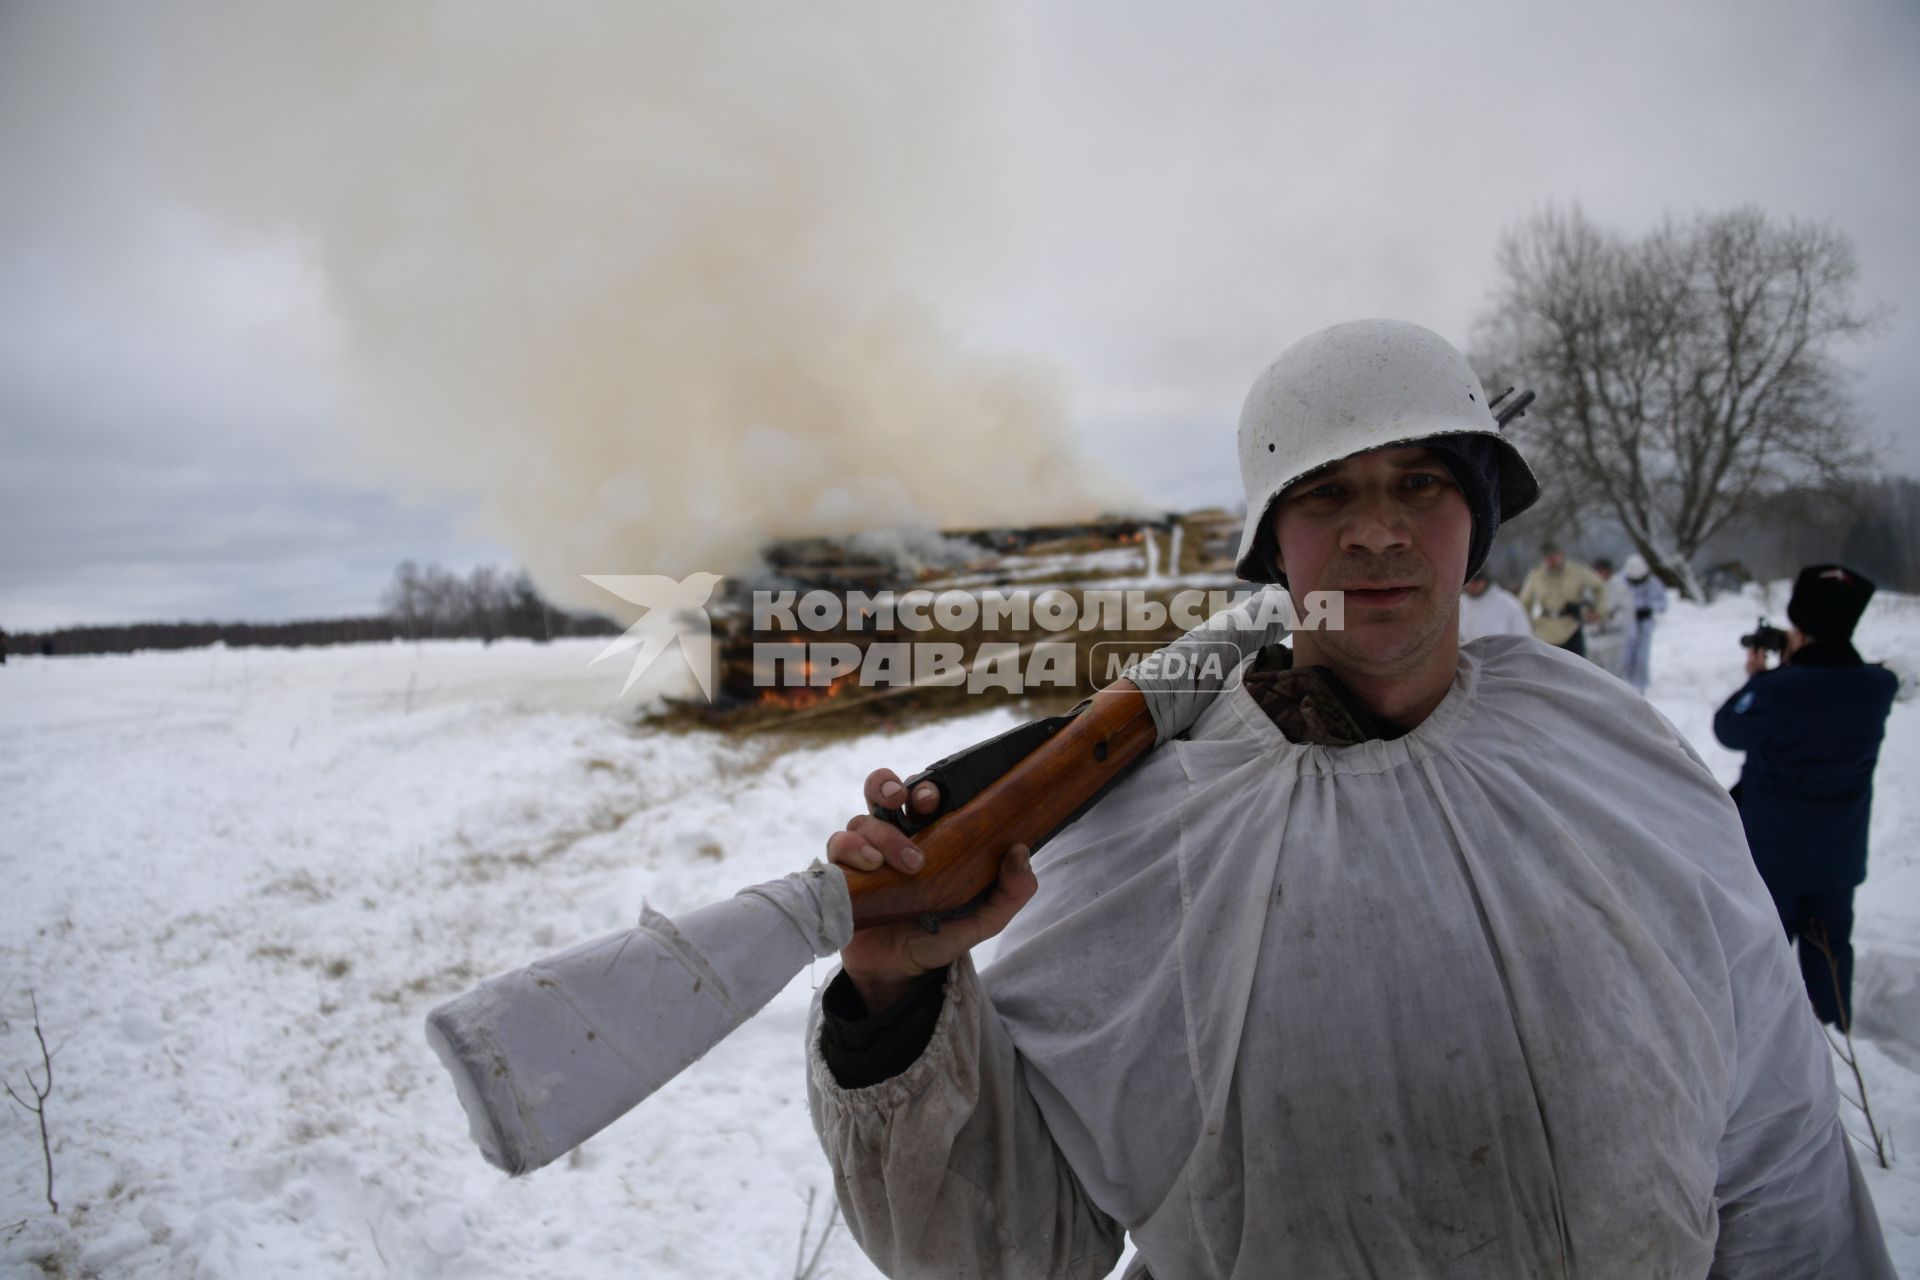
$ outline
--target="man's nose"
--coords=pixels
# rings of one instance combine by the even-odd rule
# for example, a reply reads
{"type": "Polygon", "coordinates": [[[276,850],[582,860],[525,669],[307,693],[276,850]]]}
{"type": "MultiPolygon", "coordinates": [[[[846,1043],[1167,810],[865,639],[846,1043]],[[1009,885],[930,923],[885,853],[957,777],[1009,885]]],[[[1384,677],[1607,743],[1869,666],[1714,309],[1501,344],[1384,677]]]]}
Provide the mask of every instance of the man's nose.
{"type": "Polygon", "coordinates": [[[1387,494],[1368,494],[1350,508],[1349,517],[1342,531],[1342,550],[1378,553],[1404,549],[1410,545],[1411,538],[1404,511],[1387,494]]]}

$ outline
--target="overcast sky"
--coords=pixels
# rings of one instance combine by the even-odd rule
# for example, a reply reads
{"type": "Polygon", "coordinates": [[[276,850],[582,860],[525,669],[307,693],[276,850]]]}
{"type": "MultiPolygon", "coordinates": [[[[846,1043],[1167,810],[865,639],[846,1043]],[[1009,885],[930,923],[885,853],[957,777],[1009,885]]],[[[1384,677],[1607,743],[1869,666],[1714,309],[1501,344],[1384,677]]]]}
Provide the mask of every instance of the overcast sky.
{"type": "Polygon", "coordinates": [[[530,564],[547,588],[584,573],[686,570],[762,531],[985,512],[1125,489],[1065,462],[1077,444],[1100,451],[1149,502],[1182,507],[1237,500],[1232,430],[1244,388],[1272,354],[1314,327],[1364,314],[1413,318],[1464,344],[1485,306],[1500,232],[1542,207],[1577,203],[1600,225],[1637,234],[1667,217],[1754,203],[1775,216],[1832,223],[1858,247],[1864,300],[1894,308],[1884,333],[1846,353],[1890,469],[1920,473],[1920,7],[1904,0],[1537,5],[1121,4],[1088,0],[906,19],[862,5],[667,18],[620,6],[0,5],[0,624],[12,629],[143,618],[259,619],[369,612],[399,559],[530,564]],[[725,529],[707,542],[662,527],[725,529]]]}

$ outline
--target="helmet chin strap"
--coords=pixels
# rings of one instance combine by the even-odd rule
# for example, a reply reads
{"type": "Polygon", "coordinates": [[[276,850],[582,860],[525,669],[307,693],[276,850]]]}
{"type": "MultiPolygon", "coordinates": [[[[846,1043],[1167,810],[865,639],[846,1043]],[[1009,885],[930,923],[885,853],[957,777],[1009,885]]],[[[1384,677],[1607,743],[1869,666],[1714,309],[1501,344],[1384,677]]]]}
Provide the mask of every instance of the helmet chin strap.
{"type": "Polygon", "coordinates": [[[1290,589],[1279,559],[1277,540],[1272,530],[1272,502],[1263,518],[1264,529],[1262,551],[1263,561],[1272,582],[1279,584],[1284,589],[1290,589]]]}

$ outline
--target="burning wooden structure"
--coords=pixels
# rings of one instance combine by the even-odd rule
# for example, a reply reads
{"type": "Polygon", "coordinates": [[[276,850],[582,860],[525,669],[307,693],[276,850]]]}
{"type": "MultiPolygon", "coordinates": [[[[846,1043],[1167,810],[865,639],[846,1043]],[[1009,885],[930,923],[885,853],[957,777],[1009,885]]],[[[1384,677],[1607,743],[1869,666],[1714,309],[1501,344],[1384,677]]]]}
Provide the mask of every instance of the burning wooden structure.
{"type": "MultiPolygon", "coordinates": [[[[1147,520],[1111,519],[1079,524],[948,531],[902,543],[874,535],[783,540],[765,548],[763,572],[729,579],[711,607],[716,667],[713,703],[685,708],[703,720],[742,728],[791,723],[860,706],[978,702],[965,677],[986,653],[1025,659],[1041,641],[1074,647],[1071,684],[1047,684],[1062,697],[1084,695],[1102,683],[1116,646],[1132,644],[1147,652],[1180,634],[1170,623],[1140,633],[1074,628],[1050,634],[989,616],[966,626],[950,626],[959,610],[933,607],[936,602],[965,604],[958,597],[1067,595],[1077,602],[1092,592],[1121,588],[1164,598],[1183,590],[1231,587],[1230,549],[1221,560],[1219,527],[1238,521],[1217,511],[1147,520]],[[892,610],[910,592],[919,598],[925,625],[906,625],[892,610]],[[959,666],[931,674],[918,668],[921,655],[960,654],[959,666]],[[913,656],[877,681],[874,672],[893,651],[910,651],[913,656]],[[804,601],[839,603],[839,613],[823,606],[804,619],[792,612],[804,601]]],[[[1020,696],[994,688],[986,696],[1020,696]]]]}

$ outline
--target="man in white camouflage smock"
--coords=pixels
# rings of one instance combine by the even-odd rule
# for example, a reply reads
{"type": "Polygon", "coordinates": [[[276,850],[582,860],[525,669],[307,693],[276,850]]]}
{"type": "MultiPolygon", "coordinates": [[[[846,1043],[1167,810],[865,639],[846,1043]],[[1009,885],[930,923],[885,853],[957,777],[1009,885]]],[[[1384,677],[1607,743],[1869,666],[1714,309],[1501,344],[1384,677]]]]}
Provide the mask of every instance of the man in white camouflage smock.
{"type": "MultiPolygon", "coordinates": [[[[1132,1277],[1888,1277],[1876,1219],[1841,1125],[1829,1060],[1730,798],[1661,715],[1579,658],[1530,638],[1493,638],[1459,649],[1458,589],[1484,559],[1498,523],[1535,499],[1535,479],[1499,430],[1471,368],[1443,339],[1409,323],[1364,320],[1317,332],[1284,352],[1253,386],[1239,428],[1249,513],[1239,571],[1292,592],[1345,591],[1344,630],[1298,633],[1289,647],[1224,615],[1180,645],[1230,644],[1248,656],[1224,690],[1142,677],[1162,742],[1120,786],[1031,860],[1016,849],[983,907],[931,935],[912,923],[858,932],[808,1029],[810,1106],[851,1231],[887,1275],[1019,1278],[1105,1276],[1133,1237],[1132,1277]],[[997,960],[977,973],[968,950],[998,933],[997,960]]],[[[916,866],[907,836],[865,815],[828,841],[836,864],[916,866]]],[[[919,805],[885,769],[868,778],[869,803],[919,805]]]]}

